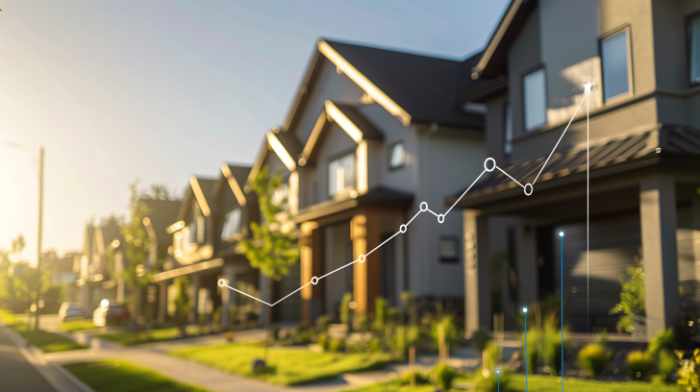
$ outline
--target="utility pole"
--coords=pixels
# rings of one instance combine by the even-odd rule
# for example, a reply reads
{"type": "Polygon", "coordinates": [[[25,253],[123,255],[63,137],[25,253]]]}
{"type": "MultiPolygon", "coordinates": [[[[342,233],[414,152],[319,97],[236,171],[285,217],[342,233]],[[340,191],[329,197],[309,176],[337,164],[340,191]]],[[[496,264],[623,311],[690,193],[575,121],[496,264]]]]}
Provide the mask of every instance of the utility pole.
{"type": "Polygon", "coordinates": [[[44,150],[43,146],[39,146],[38,157],[38,211],[37,234],[37,264],[36,266],[38,279],[37,284],[35,307],[35,318],[34,329],[39,331],[40,323],[40,316],[41,310],[40,306],[42,287],[42,256],[43,228],[43,213],[44,185],[44,150]]]}

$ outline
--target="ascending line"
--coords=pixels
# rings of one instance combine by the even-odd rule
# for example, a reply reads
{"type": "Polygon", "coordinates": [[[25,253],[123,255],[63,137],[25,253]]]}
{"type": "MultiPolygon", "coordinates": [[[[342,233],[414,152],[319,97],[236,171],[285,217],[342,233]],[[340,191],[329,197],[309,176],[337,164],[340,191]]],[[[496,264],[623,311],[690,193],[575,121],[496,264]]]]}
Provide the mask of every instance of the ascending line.
{"type": "MultiPolygon", "coordinates": [[[[418,216],[426,212],[433,215],[439,224],[444,223],[446,217],[454,208],[470,191],[479,181],[485,173],[498,170],[523,189],[526,196],[531,196],[533,192],[533,186],[539,178],[545,167],[559,145],[578,113],[583,103],[583,100],[577,107],[573,115],[546,159],[543,163],[532,183],[523,184],[499,166],[497,164],[494,158],[489,157],[484,160],[484,169],[451,205],[442,213],[438,213],[429,208],[428,203],[424,201],[419,204],[419,210],[414,213],[408,221],[400,225],[399,230],[392,235],[364,254],[349,262],[321,276],[313,276],[309,281],[272,303],[265,301],[243,291],[230,286],[226,279],[218,279],[218,286],[222,288],[226,288],[256,301],[269,307],[273,307],[310,285],[316,285],[323,279],[337,272],[357,263],[363,263],[367,261],[367,257],[394,239],[401,234],[405,234],[412,223],[418,216]]],[[[585,88],[586,102],[590,94],[590,84],[587,83],[585,88]]],[[[587,115],[587,128],[589,119],[587,115]]]]}

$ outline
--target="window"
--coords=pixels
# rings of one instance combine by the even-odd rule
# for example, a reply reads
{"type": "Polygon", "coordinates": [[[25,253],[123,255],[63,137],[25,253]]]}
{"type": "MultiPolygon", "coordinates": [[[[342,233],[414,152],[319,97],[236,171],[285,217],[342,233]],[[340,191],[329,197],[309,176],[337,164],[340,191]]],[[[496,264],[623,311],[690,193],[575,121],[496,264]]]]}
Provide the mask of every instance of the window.
{"type": "Polygon", "coordinates": [[[353,189],[355,185],[355,158],[354,153],[350,153],[334,160],[329,163],[329,196],[341,195],[353,189]]]}
{"type": "Polygon", "coordinates": [[[504,104],[504,140],[503,151],[505,156],[510,156],[512,152],[513,127],[512,118],[512,111],[511,106],[509,101],[504,104]]]}
{"type": "Polygon", "coordinates": [[[700,83],[700,15],[697,15],[690,19],[689,28],[689,46],[690,54],[689,52],[690,68],[690,79],[691,83],[700,83]]]}
{"type": "Polygon", "coordinates": [[[392,145],[390,149],[389,160],[389,169],[396,169],[400,168],[404,166],[406,162],[406,153],[404,145],[401,141],[392,145]]]}
{"type": "Polygon", "coordinates": [[[604,100],[607,101],[616,97],[631,93],[630,64],[629,57],[630,53],[629,48],[629,31],[626,29],[602,39],[600,44],[603,84],[603,92],[604,100]]]}
{"type": "Polygon", "coordinates": [[[546,105],[545,72],[543,67],[526,75],[523,81],[524,117],[525,129],[528,131],[546,124],[546,105]]]}
{"type": "Polygon", "coordinates": [[[232,237],[239,233],[241,226],[241,218],[242,214],[240,208],[235,208],[226,214],[222,230],[222,239],[227,239],[232,237]]]}
{"type": "Polygon", "coordinates": [[[442,236],[439,241],[439,253],[440,261],[446,263],[456,263],[459,259],[459,241],[453,236],[442,236]]]}

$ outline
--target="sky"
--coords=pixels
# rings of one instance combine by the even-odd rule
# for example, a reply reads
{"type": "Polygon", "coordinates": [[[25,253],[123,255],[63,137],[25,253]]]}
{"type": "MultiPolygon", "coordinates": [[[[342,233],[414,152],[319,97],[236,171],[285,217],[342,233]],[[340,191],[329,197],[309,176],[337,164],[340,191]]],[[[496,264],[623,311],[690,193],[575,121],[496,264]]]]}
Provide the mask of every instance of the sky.
{"type": "Polygon", "coordinates": [[[54,248],[62,252],[81,248],[84,223],[112,214],[125,215],[128,206],[129,184],[138,181],[144,187],[154,183],[166,185],[174,194],[180,194],[192,174],[216,176],[222,162],[251,163],[267,130],[282,123],[318,37],[326,37],[459,59],[482,48],[506,5],[506,0],[405,1],[401,0],[311,1],[155,1],[141,2],[0,0],[0,249],[9,247],[11,239],[22,233],[27,241],[26,257],[34,259],[36,244],[37,190],[37,151],[40,144],[46,149],[44,248],[54,248]]]}

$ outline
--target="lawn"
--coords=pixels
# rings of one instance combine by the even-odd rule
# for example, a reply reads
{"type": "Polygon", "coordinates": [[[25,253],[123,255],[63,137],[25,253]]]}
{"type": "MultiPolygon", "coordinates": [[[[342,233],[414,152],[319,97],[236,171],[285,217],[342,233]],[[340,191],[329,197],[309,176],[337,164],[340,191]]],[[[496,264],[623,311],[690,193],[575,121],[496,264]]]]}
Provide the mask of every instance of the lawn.
{"type": "Polygon", "coordinates": [[[306,348],[288,347],[272,347],[268,349],[267,363],[273,370],[259,374],[253,374],[251,367],[252,362],[258,358],[262,358],[264,354],[264,347],[259,344],[234,344],[203,345],[186,347],[170,350],[172,355],[191,360],[231,373],[254,378],[280,385],[296,385],[334,377],[343,373],[364,370],[379,367],[391,361],[393,357],[384,353],[358,353],[354,354],[328,353],[315,352],[306,348]]]}
{"type": "MultiPolygon", "coordinates": [[[[96,337],[121,344],[127,346],[172,340],[181,338],[179,329],[176,327],[167,327],[163,328],[157,328],[139,331],[132,331],[124,329],[119,329],[98,334],[96,337]]],[[[196,336],[200,329],[196,326],[188,326],[187,329],[188,336],[196,336]]]]}
{"type": "Polygon", "coordinates": [[[144,368],[136,366],[126,361],[104,360],[103,361],[76,363],[65,365],[64,367],[96,392],[146,391],[153,392],[208,392],[204,389],[177,382],[160,374],[144,368]]]}
{"type": "Polygon", "coordinates": [[[91,320],[83,319],[85,320],[75,320],[62,322],[59,327],[61,331],[68,332],[68,333],[75,332],[85,331],[98,329],[99,327],[95,326],[91,320]]]}
{"type": "Polygon", "coordinates": [[[0,322],[6,326],[12,329],[19,334],[32,345],[47,353],[56,352],[67,351],[86,348],[79,344],[71,339],[61,335],[42,330],[35,330],[29,327],[23,316],[17,315],[0,309],[0,322]]]}
{"type": "MultiPolygon", "coordinates": [[[[662,385],[634,382],[604,382],[570,378],[565,379],[565,390],[571,392],[595,391],[600,392],[678,392],[678,387],[671,385],[662,385]]],[[[407,386],[402,386],[398,380],[394,380],[388,382],[375,384],[361,388],[348,390],[347,392],[434,392],[434,387],[427,385],[413,387],[407,386]]],[[[544,392],[559,392],[561,389],[560,379],[558,377],[533,375],[529,377],[528,389],[531,391],[544,392]]],[[[523,376],[514,376],[511,382],[509,391],[524,391],[524,380],[523,376]]],[[[468,380],[462,379],[457,384],[468,383],[468,380]]]]}

